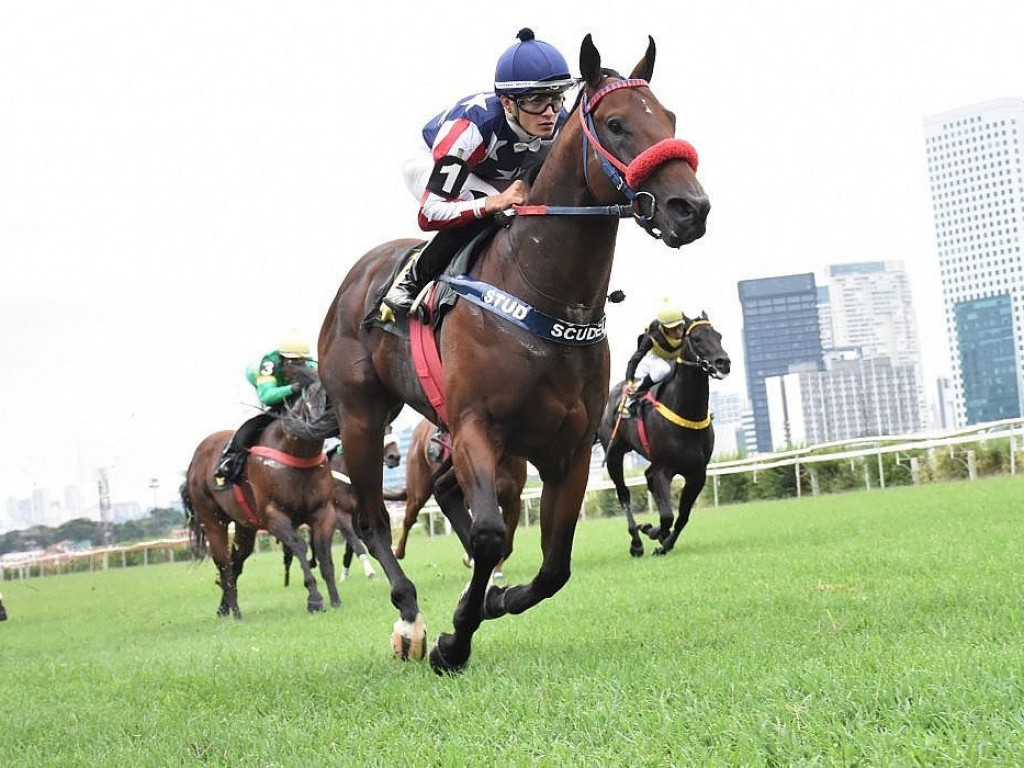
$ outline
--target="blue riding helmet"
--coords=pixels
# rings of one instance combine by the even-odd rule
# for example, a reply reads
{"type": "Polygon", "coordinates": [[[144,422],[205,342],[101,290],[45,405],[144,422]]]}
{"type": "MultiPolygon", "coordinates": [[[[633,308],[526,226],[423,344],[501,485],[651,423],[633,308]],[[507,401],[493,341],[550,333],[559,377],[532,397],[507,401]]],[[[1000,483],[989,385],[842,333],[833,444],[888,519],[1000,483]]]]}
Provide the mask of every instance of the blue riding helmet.
{"type": "Polygon", "coordinates": [[[494,90],[497,95],[518,96],[527,93],[564,91],[575,84],[564,58],[554,46],[535,38],[532,29],[524,28],[517,35],[519,42],[508,48],[499,58],[495,72],[494,90]]]}

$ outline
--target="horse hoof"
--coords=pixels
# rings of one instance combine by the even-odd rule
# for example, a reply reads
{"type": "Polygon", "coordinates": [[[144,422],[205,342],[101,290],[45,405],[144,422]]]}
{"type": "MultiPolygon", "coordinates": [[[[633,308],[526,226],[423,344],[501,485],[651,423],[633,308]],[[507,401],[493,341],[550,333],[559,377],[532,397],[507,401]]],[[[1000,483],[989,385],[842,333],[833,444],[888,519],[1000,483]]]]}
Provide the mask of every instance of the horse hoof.
{"type": "Polygon", "coordinates": [[[472,558],[468,555],[464,555],[462,560],[463,564],[466,568],[474,568],[474,562],[472,558]]]}
{"type": "Polygon", "coordinates": [[[312,614],[313,613],[324,612],[325,608],[323,600],[314,601],[312,600],[307,603],[307,611],[312,614]]]}
{"type": "Polygon", "coordinates": [[[332,599],[331,602],[331,607],[336,609],[341,607],[342,603],[340,599],[341,598],[337,599],[332,599]]]}
{"type": "Polygon", "coordinates": [[[466,667],[466,661],[457,664],[449,661],[444,655],[441,649],[441,644],[446,641],[450,642],[453,637],[449,634],[442,634],[431,650],[429,657],[431,667],[436,674],[440,676],[447,675],[451,676],[459,673],[466,667]]]}
{"type": "Polygon", "coordinates": [[[392,651],[395,658],[404,661],[411,660],[422,660],[426,652],[426,646],[427,636],[425,624],[421,614],[417,614],[415,621],[410,623],[401,619],[396,620],[391,639],[392,651]]]}
{"type": "Polygon", "coordinates": [[[661,547],[659,547],[654,550],[652,554],[655,556],[662,556],[667,555],[668,551],[661,547]]]}
{"type": "Polygon", "coordinates": [[[642,545],[637,546],[631,546],[629,552],[631,556],[635,558],[641,558],[644,554],[644,549],[642,545]]]}
{"type": "Polygon", "coordinates": [[[378,575],[375,572],[366,574],[367,579],[373,581],[371,580],[376,580],[377,576],[378,575]]]}

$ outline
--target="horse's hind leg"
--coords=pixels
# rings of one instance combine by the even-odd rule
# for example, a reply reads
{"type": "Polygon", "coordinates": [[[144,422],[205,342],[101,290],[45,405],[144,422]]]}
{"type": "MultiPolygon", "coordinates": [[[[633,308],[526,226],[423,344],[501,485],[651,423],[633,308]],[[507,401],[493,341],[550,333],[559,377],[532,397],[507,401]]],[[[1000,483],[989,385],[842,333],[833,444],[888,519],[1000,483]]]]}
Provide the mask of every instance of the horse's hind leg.
{"type": "Polygon", "coordinates": [[[500,582],[504,580],[503,566],[514,550],[514,536],[519,524],[521,512],[521,492],[523,484],[519,482],[517,478],[506,473],[506,475],[500,475],[498,482],[498,498],[501,509],[506,531],[506,545],[504,553],[492,573],[493,581],[500,582]]]}
{"type": "Polygon", "coordinates": [[[384,505],[382,487],[383,473],[382,444],[379,436],[383,433],[385,414],[381,414],[374,427],[360,420],[366,418],[371,408],[362,408],[354,411],[352,416],[339,415],[339,420],[342,425],[342,442],[345,446],[349,472],[356,500],[356,532],[383,569],[391,589],[391,602],[399,612],[399,619],[395,623],[391,638],[393,653],[403,659],[422,659],[426,651],[426,628],[419,610],[416,588],[402,569],[392,550],[390,517],[384,505]]]}
{"type": "Polygon", "coordinates": [[[694,504],[706,482],[706,468],[701,466],[689,476],[685,476],[685,483],[680,495],[678,514],[670,535],[666,537],[661,546],[653,552],[656,556],[666,554],[673,549],[680,534],[687,524],[694,504]]]}
{"type": "Polygon", "coordinates": [[[609,476],[614,483],[620,507],[627,520],[627,526],[630,539],[629,554],[634,557],[641,557],[644,553],[644,546],[642,542],[637,524],[632,512],[630,491],[624,480],[623,467],[623,458],[629,447],[621,442],[615,442],[606,449],[606,465],[609,476]]]}
{"type": "Polygon", "coordinates": [[[376,579],[376,573],[369,559],[366,546],[358,537],[354,529],[351,514],[338,510],[336,527],[341,533],[346,543],[343,559],[342,581],[346,579],[354,556],[358,556],[367,579],[376,579]]]}
{"type": "Polygon", "coordinates": [[[237,599],[237,586],[234,565],[228,543],[228,525],[213,515],[202,513],[201,522],[210,555],[214,562],[218,573],[217,583],[223,593],[217,612],[218,617],[234,616],[237,620],[242,618],[237,599]]]}

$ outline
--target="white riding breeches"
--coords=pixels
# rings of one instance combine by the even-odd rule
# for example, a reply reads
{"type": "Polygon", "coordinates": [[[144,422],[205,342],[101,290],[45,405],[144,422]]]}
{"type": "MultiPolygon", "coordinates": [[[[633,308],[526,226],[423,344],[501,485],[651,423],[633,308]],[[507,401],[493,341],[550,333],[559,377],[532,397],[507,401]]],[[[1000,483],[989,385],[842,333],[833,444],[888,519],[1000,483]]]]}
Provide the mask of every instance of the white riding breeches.
{"type": "Polygon", "coordinates": [[[660,382],[672,371],[672,363],[660,357],[652,352],[649,352],[642,358],[637,366],[635,373],[636,379],[642,381],[645,376],[649,376],[654,383],[660,382]]]}

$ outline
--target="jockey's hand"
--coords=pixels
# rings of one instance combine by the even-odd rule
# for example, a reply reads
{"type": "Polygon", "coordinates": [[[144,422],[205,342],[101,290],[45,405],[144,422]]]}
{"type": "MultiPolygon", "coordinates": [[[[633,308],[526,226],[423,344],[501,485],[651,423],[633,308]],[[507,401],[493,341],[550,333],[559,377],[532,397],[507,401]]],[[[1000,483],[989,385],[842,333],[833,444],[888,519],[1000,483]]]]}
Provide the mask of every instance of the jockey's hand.
{"type": "Polygon", "coordinates": [[[299,394],[302,389],[302,384],[296,381],[291,384],[291,389],[293,394],[299,394]]]}
{"type": "Polygon", "coordinates": [[[484,212],[489,215],[495,214],[508,209],[515,205],[519,205],[525,203],[529,189],[527,185],[521,180],[516,180],[503,191],[495,195],[487,196],[484,208],[484,212]]]}

